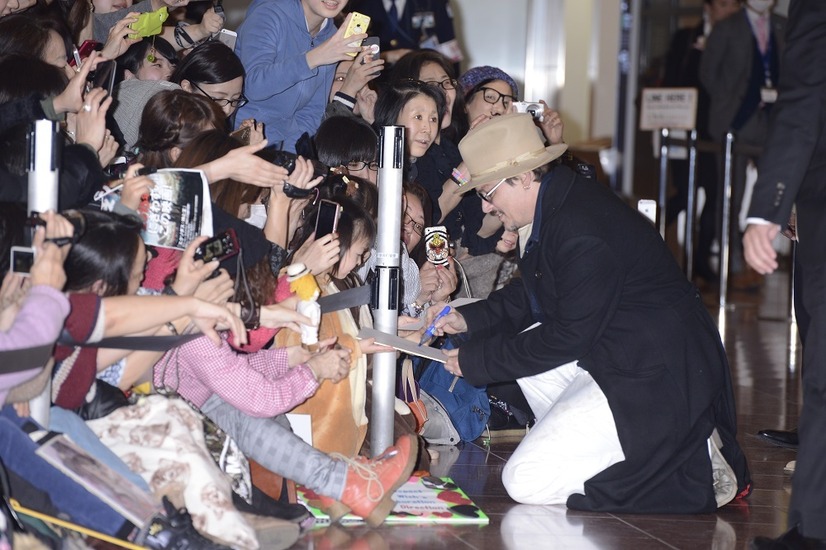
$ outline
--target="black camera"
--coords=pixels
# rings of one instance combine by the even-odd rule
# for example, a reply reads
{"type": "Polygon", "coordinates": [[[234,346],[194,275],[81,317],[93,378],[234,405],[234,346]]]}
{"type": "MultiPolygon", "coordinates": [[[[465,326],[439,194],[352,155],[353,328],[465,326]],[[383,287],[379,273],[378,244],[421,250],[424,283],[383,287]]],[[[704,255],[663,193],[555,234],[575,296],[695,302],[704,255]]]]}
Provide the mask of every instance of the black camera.
{"type": "MultiPolygon", "coordinates": [[[[284,168],[291,173],[295,168],[298,155],[293,153],[276,149],[272,147],[267,147],[256,153],[260,157],[276,165],[284,168]]],[[[326,178],[330,173],[330,167],[314,159],[308,159],[311,163],[314,169],[314,177],[322,177],[326,178]]]]}
{"type": "MultiPolygon", "coordinates": [[[[85,232],[86,226],[86,220],[82,212],[75,210],[67,210],[59,213],[73,225],[74,231],[72,237],[63,237],[46,239],[47,241],[52,242],[59,246],[76,243],[82,237],[85,232]]],[[[26,221],[26,226],[30,228],[32,233],[37,226],[41,226],[45,227],[46,223],[37,212],[32,212],[30,216],[26,221]]]]}

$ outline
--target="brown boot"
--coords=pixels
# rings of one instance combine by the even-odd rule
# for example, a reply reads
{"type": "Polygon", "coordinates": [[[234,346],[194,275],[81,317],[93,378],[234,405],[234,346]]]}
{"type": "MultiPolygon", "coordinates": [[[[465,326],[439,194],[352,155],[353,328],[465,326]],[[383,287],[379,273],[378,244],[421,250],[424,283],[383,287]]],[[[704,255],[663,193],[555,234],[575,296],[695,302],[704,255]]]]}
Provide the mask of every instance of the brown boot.
{"type": "Polygon", "coordinates": [[[373,528],[381,525],[394,506],[391,496],[411,475],[416,459],[418,448],[418,442],[415,436],[409,434],[399,438],[394,446],[389,447],[384,453],[372,459],[335,457],[348,462],[348,470],[343,493],[339,502],[323,496],[319,505],[331,518],[334,523],[349,512],[361,517],[373,528]]]}

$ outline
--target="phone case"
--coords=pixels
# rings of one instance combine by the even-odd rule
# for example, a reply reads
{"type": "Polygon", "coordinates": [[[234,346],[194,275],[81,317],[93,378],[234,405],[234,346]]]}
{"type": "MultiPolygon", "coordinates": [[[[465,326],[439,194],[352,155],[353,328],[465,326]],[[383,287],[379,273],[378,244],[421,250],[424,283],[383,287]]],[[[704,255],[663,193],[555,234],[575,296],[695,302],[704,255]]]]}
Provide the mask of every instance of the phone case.
{"type": "Polygon", "coordinates": [[[229,228],[226,232],[211,238],[205,241],[198,246],[194,254],[195,259],[203,259],[205,263],[215,260],[222,261],[239,253],[240,248],[236,234],[233,228],[229,228]]]}
{"type": "Polygon", "coordinates": [[[245,145],[249,145],[250,141],[252,128],[248,126],[243,127],[230,133],[230,136],[237,139],[245,145]]]}
{"type": "Polygon", "coordinates": [[[141,13],[137,21],[129,25],[129,28],[135,32],[128,35],[129,39],[136,39],[161,34],[163,23],[168,17],[168,10],[166,5],[153,12],[149,12],[141,13]]]}
{"type": "MultiPolygon", "coordinates": [[[[102,48],[103,44],[94,40],[85,40],[77,50],[78,52],[78,56],[82,61],[86,59],[94,51],[102,48]]],[[[69,66],[75,67],[76,63],[74,58],[69,60],[69,66]]]]}
{"type": "Polygon", "coordinates": [[[379,37],[374,37],[372,36],[365,39],[362,43],[362,47],[369,47],[369,52],[374,60],[378,58],[380,54],[380,41],[379,37]]]}
{"type": "MultiPolygon", "coordinates": [[[[353,35],[366,33],[371,19],[369,16],[356,12],[352,12],[350,21],[345,31],[344,37],[352,36],[353,35]]],[[[361,41],[355,41],[348,44],[349,46],[357,47],[361,45],[361,41]]],[[[348,53],[351,57],[355,57],[358,53],[348,53]]]]}
{"type": "Polygon", "coordinates": [[[315,228],[315,238],[317,239],[328,234],[336,232],[341,210],[341,206],[332,201],[326,200],[320,200],[315,228]],[[332,223],[328,222],[330,213],[332,213],[332,223]]]}
{"type": "Polygon", "coordinates": [[[427,260],[435,265],[447,265],[449,256],[449,245],[447,232],[445,226],[425,227],[424,234],[427,260]]]}

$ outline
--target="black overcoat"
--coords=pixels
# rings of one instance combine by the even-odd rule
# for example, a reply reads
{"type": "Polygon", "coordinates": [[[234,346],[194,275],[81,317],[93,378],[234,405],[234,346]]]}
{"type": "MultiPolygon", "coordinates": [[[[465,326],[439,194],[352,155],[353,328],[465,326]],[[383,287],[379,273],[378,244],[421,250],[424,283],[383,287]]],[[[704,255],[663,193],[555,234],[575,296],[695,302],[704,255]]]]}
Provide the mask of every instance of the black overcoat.
{"type": "Polygon", "coordinates": [[[716,326],[706,310],[695,287],[687,281],[653,225],[596,181],[581,177],[560,165],[543,178],[532,232],[519,263],[522,276],[484,301],[459,308],[468,323],[468,340],[460,346],[459,361],[466,380],[475,385],[512,380],[541,373],[575,360],[593,377],[608,398],[626,459],[585,482],[585,495],[572,495],[567,502],[571,508],[601,511],[652,513],[696,513],[716,510],[707,440],[715,426],[724,440],[723,452],[737,475],[740,491],[751,481],[744,456],[736,441],[736,419],[729,367],[716,326]],[[536,321],[543,323],[533,330],[519,333],[536,321]]]}

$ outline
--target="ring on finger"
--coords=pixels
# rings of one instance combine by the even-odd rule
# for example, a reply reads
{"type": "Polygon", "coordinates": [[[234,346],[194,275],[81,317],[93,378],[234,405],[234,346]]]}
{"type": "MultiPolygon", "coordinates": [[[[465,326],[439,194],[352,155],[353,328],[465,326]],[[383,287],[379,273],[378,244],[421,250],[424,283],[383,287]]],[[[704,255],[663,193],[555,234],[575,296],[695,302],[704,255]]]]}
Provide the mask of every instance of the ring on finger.
{"type": "Polygon", "coordinates": [[[86,103],[88,104],[84,104],[82,108],[84,112],[90,112],[92,108],[90,104],[86,103]]]}

